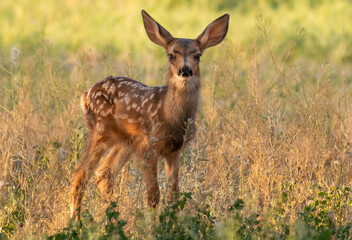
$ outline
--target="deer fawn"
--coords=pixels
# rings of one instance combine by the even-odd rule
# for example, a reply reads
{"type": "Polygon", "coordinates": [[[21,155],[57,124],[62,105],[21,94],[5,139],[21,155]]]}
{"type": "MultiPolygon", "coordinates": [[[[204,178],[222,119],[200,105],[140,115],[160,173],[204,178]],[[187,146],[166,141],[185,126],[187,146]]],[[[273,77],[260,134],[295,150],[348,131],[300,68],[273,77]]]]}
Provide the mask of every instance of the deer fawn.
{"type": "Polygon", "coordinates": [[[178,181],[179,156],[183,145],[191,139],[195,132],[195,118],[198,107],[200,86],[200,73],[199,66],[200,58],[204,50],[220,43],[224,38],[228,29],[229,15],[226,14],[212,22],[195,40],[191,39],[175,38],[164,28],[146,13],[143,9],[142,14],[145,29],[150,40],[164,48],[168,58],[168,64],[167,85],[160,87],[150,87],[131,79],[124,77],[108,77],[93,86],[81,96],[81,106],[83,110],[88,131],[88,145],[80,162],[75,168],[72,179],[71,214],[78,218],[85,185],[94,170],[97,184],[103,196],[109,200],[112,192],[112,176],[119,174],[133,152],[143,159],[145,165],[144,174],[147,190],[147,202],[149,207],[155,207],[159,204],[160,195],[157,177],[158,157],[164,157],[168,182],[168,198],[172,199],[179,190],[178,181]],[[107,157],[102,158],[108,152],[107,157]]]}

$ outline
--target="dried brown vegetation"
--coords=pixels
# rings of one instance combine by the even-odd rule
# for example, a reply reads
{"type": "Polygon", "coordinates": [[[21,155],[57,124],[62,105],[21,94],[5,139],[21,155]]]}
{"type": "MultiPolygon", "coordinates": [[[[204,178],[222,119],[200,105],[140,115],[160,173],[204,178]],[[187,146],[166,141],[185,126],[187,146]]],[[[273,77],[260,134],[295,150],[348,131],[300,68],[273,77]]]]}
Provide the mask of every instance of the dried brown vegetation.
{"type": "MultiPolygon", "coordinates": [[[[351,146],[352,132],[351,89],[350,81],[352,77],[349,67],[324,60],[318,63],[293,58],[294,40],[285,53],[277,53],[266,38],[264,30],[250,49],[242,49],[227,41],[216,53],[216,59],[205,58],[203,62],[202,85],[202,102],[197,122],[197,134],[191,145],[182,151],[180,167],[180,190],[193,192],[194,205],[209,204],[215,216],[221,216],[235,199],[241,198],[270,222],[281,221],[270,217],[270,212],[278,207],[282,189],[291,189],[288,194],[289,204],[284,208],[281,219],[293,222],[312,193],[312,185],[317,184],[326,189],[343,185],[352,186],[351,146]]],[[[5,58],[1,66],[0,133],[0,225],[5,226],[9,221],[14,224],[16,238],[25,238],[39,236],[43,233],[50,234],[65,226],[69,219],[69,204],[70,180],[73,167],[80,158],[87,137],[79,105],[79,96],[102,76],[111,75],[110,70],[137,79],[146,79],[145,84],[164,82],[164,67],[143,68],[143,61],[135,62],[133,67],[119,62],[112,57],[88,51],[79,51],[73,63],[66,65],[52,57],[48,52],[49,48],[44,42],[35,56],[23,55],[15,61],[5,58]]],[[[123,219],[128,220],[127,231],[135,231],[139,213],[145,210],[142,165],[134,160],[127,164],[116,181],[119,183],[114,195],[123,219]]],[[[88,185],[84,206],[97,218],[102,216],[106,205],[94,183],[88,185]]],[[[166,195],[166,182],[163,168],[164,162],[160,162],[161,199],[166,195]]],[[[351,222],[351,213],[347,209],[343,218],[351,222]]]]}

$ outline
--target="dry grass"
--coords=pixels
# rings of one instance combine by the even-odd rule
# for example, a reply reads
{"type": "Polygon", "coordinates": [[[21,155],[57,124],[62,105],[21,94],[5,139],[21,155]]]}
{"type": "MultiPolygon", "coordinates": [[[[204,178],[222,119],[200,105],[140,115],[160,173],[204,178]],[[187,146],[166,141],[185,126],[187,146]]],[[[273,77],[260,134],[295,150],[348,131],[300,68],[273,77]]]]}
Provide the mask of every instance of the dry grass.
{"type": "MultiPolygon", "coordinates": [[[[197,137],[183,153],[180,176],[181,191],[192,192],[194,199],[190,206],[209,204],[213,214],[219,218],[226,213],[228,207],[239,197],[245,201],[249,210],[258,212],[274,224],[278,221],[270,212],[275,212],[283,190],[291,188],[288,196],[289,202],[280,218],[293,222],[313,193],[313,185],[317,184],[327,189],[344,185],[352,186],[351,145],[352,134],[351,85],[352,73],[348,67],[323,60],[319,64],[294,57],[294,42],[282,53],[276,53],[262,30],[250,49],[241,49],[228,41],[217,50],[217,59],[203,59],[202,102],[197,124],[198,128],[197,137]]],[[[66,225],[69,219],[69,192],[72,169],[79,159],[86,139],[81,112],[79,108],[79,96],[94,82],[108,75],[116,74],[130,76],[149,84],[163,84],[165,76],[164,66],[144,66],[143,61],[123,63],[106,53],[95,53],[89,50],[81,50],[69,61],[58,60],[50,55],[50,46],[44,43],[38,48],[35,56],[20,55],[15,61],[3,56],[1,67],[0,132],[0,227],[9,222],[15,223],[14,238],[19,239],[37,238],[55,232],[66,225]],[[26,221],[14,221],[23,216],[26,221]]],[[[122,218],[128,222],[127,231],[136,231],[140,212],[145,212],[144,189],[140,163],[133,158],[116,181],[115,192],[122,218]]],[[[85,194],[84,206],[97,219],[102,217],[106,205],[92,180],[85,194]]],[[[162,160],[160,162],[160,180],[163,198],[165,194],[165,177],[162,160]]],[[[351,222],[351,209],[346,209],[345,222],[351,222]]]]}

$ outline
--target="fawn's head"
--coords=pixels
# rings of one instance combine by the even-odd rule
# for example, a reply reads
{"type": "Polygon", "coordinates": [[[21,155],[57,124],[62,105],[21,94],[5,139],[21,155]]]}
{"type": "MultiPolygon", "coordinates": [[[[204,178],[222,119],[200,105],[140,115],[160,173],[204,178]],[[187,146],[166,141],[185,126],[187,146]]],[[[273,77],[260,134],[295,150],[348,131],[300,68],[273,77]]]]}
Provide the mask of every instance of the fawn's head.
{"type": "Polygon", "coordinates": [[[195,77],[200,78],[199,66],[200,58],[205,49],[219,44],[225,37],[228,29],[229,15],[226,14],[217,19],[207,26],[203,32],[195,39],[174,38],[167,30],[158,23],[143,10],[142,9],[142,14],[145,28],[149,38],[153,42],[163,47],[166,51],[168,57],[169,63],[169,77],[175,77],[180,81],[187,81],[195,77]]]}

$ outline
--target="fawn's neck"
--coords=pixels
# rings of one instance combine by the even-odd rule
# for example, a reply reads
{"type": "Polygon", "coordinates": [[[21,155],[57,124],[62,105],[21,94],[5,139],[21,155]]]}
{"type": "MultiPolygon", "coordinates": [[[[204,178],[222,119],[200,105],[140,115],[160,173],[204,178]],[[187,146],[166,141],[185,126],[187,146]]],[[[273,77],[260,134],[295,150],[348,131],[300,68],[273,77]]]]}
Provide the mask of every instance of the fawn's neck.
{"type": "Polygon", "coordinates": [[[196,76],[196,75],[189,79],[185,80],[179,79],[178,76],[172,75],[169,72],[168,76],[167,89],[164,100],[164,108],[165,120],[171,123],[180,124],[178,123],[183,122],[194,121],[198,107],[199,100],[200,80],[200,75],[196,76]]]}

